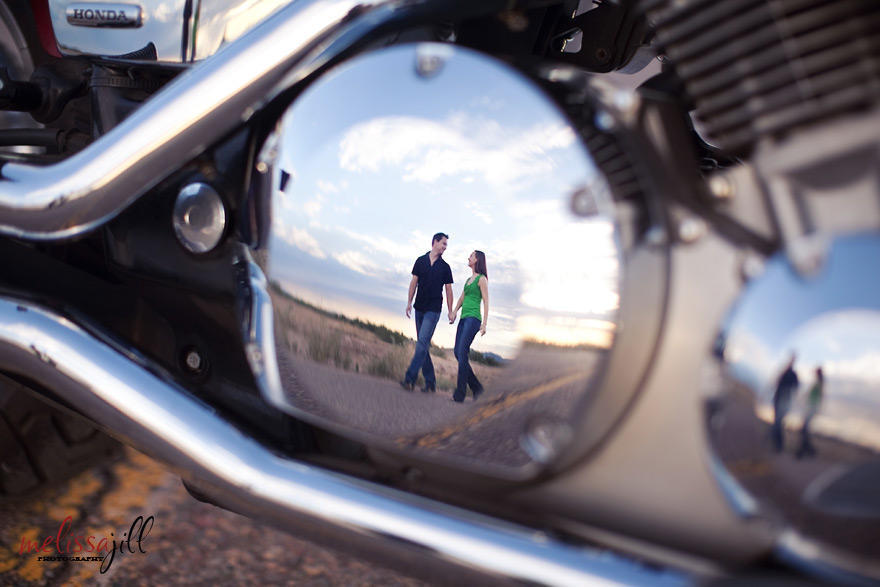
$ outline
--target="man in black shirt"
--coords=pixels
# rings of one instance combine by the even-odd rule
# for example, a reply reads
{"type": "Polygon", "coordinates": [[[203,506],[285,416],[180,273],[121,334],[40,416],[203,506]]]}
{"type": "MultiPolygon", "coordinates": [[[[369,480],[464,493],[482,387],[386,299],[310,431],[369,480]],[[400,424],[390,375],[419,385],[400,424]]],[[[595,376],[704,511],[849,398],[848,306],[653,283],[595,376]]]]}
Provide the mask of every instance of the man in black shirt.
{"type": "Polygon", "coordinates": [[[772,426],[771,431],[774,447],[778,453],[784,449],[784,420],[790,408],[794,394],[796,393],[799,385],[799,379],[793,367],[796,360],[796,356],[793,352],[786,368],[778,379],[776,389],[773,396],[774,414],[774,422],[772,426]]]}
{"type": "Polygon", "coordinates": [[[448,235],[441,233],[433,235],[431,251],[416,259],[412,271],[412,278],[409,288],[406,315],[409,319],[413,306],[413,298],[415,294],[415,318],[417,333],[417,341],[414,355],[401,384],[406,389],[412,392],[420,368],[425,380],[425,391],[436,391],[436,381],[434,369],[429,351],[431,339],[439,319],[442,306],[444,287],[446,292],[446,301],[450,315],[452,310],[452,286],[453,280],[450,267],[441,257],[447,247],[448,235]]]}

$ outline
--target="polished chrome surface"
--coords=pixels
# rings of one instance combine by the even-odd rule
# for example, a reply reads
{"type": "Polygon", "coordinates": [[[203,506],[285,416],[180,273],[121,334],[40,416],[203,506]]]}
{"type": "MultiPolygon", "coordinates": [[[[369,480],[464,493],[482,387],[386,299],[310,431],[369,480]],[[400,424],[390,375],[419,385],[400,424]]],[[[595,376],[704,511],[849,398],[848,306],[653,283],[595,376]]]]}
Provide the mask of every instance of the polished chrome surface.
{"type": "Polygon", "coordinates": [[[189,251],[195,253],[204,253],[214,249],[221,239],[226,228],[226,211],[222,200],[216,190],[206,183],[196,182],[187,185],[180,190],[174,205],[172,222],[174,230],[179,242],[189,251]]]}
{"type": "Polygon", "coordinates": [[[260,166],[271,176],[272,220],[266,276],[275,313],[274,341],[264,338],[278,362],[257,367],[279,372],[279,388],[262,386],[267,400],[292,414],[386,449],[466,464],[484,473],[519,478],[532,474],[567,449],[583,402],[595,389],[616,334],[621,257],[609,188],[570,124],[530,80],[500,62],[467,49],[439,44],[419,44],[383,49],[355,59],[326,74],[293,103],[264,149],[260,166]],[[471,272],[467,260],[474,249],[486,253],[490,307],[486,335],[477,335],[470,349],[484,357],[472,367],[486,391],[477,401],[451,402],[458,368],[454,350],[458,324],[450,324],[446,301],[431,341],[438,392],[404,391],[399,384],[413,355],[415,326],[405,311],[414,260],[429,251],[436,231],[450,235],[442,259],[451,266],[454,304],[471,272]]]}
{"type": "Polygon", "coordinates": [[[876,268],[880,262],[880,235],[872,233],[841,237],[829,242],[820,269],[806,277],[793,268],[788,255],[780,254],[767,264],[762,275],[755,278],[734,308],[718,340],[709,369],[707,411],[710,439],[725,474],[722,480],[728,494],[743,493],[734,503],[754,502],[754,506],[740,509],[750,515],[762,514],[778,522],[787,531],[780,549],[803,564],[837,567],[880,581],[880,436],[880,286],[876,268]]]}
{"type": "Polygon", "coordinates": [[[271,16],[282,7],[291,3],[291,0],[236,0],[206,1],[198,0],[198,21],[193,28],[194,44],[191,60],[202,60],[214,55],[222,46],[235,40],[271,16]]]}
{"type": "Polygon", "coordinates": [[[303,463],[284,459],[244,435],[205,404],[156,374],[162,371],[138,361],[131,353],[113,349],[67,319],[23,302],[0,299],[0,370],[21,374],[51,390],[62,400],[148,454],[186,472],[191,479],[240,512],[266,519],[287,529],[406,565],[414,572],[492,579],[501,578],[531,584],[572,585],[684,585],[687,577],[633,563],[609,553],[564,544],[543,533],[505,523],[374,484],[330,473],[303,463]]]}
{"type": "Polygon", "coordinates": [[[52,22],[59,48],[63,54],[122,55],[136,51],[151,43],[156,47],[158,60],[171,63],[191,62],[205,59],[215,54],[220,48],[242,36],[286,5],[292,4],[292,0],[213,0],[209,2],[197,0],[145,0],[135,3],[84,2],[71,4],[63,0],[49,0],[52,22]],[[139,30],[114,31],[110,28],[135,27],[139,30]],[[98,31],[85,29],[81,27],[103,27],[98,31]]]}
{"type": "Polygon", "coordinates": [[[73,26],[118,28],[136,28],[143,25],[142,6],[134,4],[123,4],[95,2],[69,4],[66,9],[67,23],[73,26]]]}
{"type": "MultiPolygon", "coordinates": [[[[248,118],[255,107],[276,90],[278,84],[314,66],[312,59],[329,58],[328,52],[345,49],[343,43],[309,52],[315,43],[339,30],[347,16],[358,8],[364,17],[373,13],[368,8],[395,4],[390,0],[300,0],[229,46],[220,54],[183,74],[112,130],[87,148],[62,162],[44,168],[11,162],[3,167],[0,183],[0,233],[29,239],[60,239],[84,233],[110,219],[171,172],[248,118]]],[[[377,27],[394,14],[389,10],[372,16],[370,22],[377,27]]]]}
{"type": "Polygon", "coordinates": [[[181,52],[187,0],[141,0],[133,2],[119,2],[109,3],[99,2],[71,3],[66,0],[48,0],[49,9],[54,33],[60,52],[64,55],[100,55],[105,56],[122,55],[140,50],[152,43],[156,48],[158,60],[168,62],[181,62],[181,52]],[[108,10],[123,12],[129,17],[136,12],[140,24],[135,28],[112,28],[96,24],[96,9],[103,14],[108,10]],[[85,18],[85,8],[92,11],[90,18],[85,18]],[[103,27],[96,31],[95,26],[103,27]]]}

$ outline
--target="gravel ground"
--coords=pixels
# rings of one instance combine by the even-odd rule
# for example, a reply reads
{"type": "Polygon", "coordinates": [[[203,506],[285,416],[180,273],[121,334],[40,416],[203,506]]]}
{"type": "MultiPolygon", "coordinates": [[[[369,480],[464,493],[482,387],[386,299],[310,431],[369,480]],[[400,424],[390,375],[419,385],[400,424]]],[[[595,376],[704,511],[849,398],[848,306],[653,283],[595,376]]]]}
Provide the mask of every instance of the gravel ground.
{"type": "Polygon", "coordinates": [[[62,486],[20,500],[0,502],[0,585],[277,585],[384,585],[417,586],[425,583],[308,542],[227,511],[196,501],[186,492],[179,478],[148,457],[127,448],[121,459],[88,470],[62,486]],[[93,557],[105,538],[108,546],[115,540],[121,547],[110,561],[40,561],[40,557],[58,556],[56,541],[64,555],[75,557],[93,557]],[[144,525],[144,536],[138,545],[139,516],[146,520],[153,516],[152,526],[144,525]],[[30,546],[41,548],[51,536],[45,551],[20,553],[30,546]],[[130,532],[134,538],[130,543],[121,543],[130,532]],[[77,540],[82,548],[77,552],[77,540]],[[102,564],[108,567],[102,574],[102,564]]]}

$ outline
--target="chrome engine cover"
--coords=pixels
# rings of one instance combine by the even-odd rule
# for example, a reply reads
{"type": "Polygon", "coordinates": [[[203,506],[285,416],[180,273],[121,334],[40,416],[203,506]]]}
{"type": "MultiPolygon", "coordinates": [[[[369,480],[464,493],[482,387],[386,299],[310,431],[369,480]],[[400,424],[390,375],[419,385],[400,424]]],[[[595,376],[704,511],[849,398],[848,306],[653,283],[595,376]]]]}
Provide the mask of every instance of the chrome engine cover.
{"type": "Polygon", "coordinates": [[[265,284],[254,278],[255,299],[272,299],[275,333],[265,332],[253,340],[252,365],[268,401],[291,414],[383,450],[469,469],[498,479],[530,478],[571,448],[575,423],[600,383],[615,336],[619,306],[622,257],[610,189],[570,123],[529,79],[498,61],[466,49],[439,44],[419,44],[382,49],[351,60],[318,80],[293,103],[264,147],[258,169],[270,176],[271,221],[265,284]],[[472,344],[485,363],[475,367],[487,390],[477,402],[451,403],[457,368],[452,350],[456,332],[446,318],[445,300],[433,341],[439,392],[403,391],[399,384],[412,354],[413,322],[404,316],[412,262],[430,248],[434,232],[449,233],[449,248],[443,256],[452,266],[455,300],[470,273],[466,260],[473,249],[485,251],[489,268],[490,314],[487,334],[472,344]]]}
{"type": "Polygon", "coordinates": [[[778,546],[784,556],[821,571],[823,565],[841,572],[852,571],[860,577],[880,578],[880,403],[880,300],[875,267],[880,263],[880,239],[875,232],[839,237],[832,242],[820,269],[813,275],[799,274],[785,254],[771,259],[762,275],[750,284],[732,312],[718,340],[716,360],[711,364],[713,391],[707,401],[708,429],[713,448],[723,468],[719,473],[730,498],[743,516],[763,515],[777,522],[782,529],[778,546]]]}
{"type": "Polygon", "coordinates": [[[280,8],[288,4],[287,0],[223,0],[204,3],[200,0],[121,0],[117,2],[69,2],[65,0],[49,0],[49,8],[54,32],[60,51],[67,55],[84,54],[106,56],[120,56],[140,51],[153,44],[158,62],[186,63],[204,59],[216,53],[220,47],[244,34],[280,8]]]}

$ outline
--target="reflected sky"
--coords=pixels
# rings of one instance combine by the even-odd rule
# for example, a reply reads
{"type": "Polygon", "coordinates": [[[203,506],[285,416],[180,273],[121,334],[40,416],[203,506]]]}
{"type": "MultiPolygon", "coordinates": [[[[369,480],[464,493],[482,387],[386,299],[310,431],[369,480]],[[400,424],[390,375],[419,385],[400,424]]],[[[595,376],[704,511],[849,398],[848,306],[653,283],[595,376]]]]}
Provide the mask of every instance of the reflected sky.
{"type": "Polygon", "coordinates": [[[773,261],[733,314],[724,356],[733,374],[757,391],[761,417],[772,419],[772,397],[776,382],[792,352],[797,352],[796,368],[801,386],[794,407],[794,417],[805,409],[806,393],[815,380],[815,368],[821,365],[826,377],[825,396],[820,414],[814,422],[815,431],[880,448],[880,300],[876,293],[880,287],[880,276],[873,269],[880,258],[880,244],[875,237],[859,236],[842,239],[834,245],[824,273],[810,280],[798,276],[781,260],[773,261]]]}
{"type": "Polygon", "coordinates": [[[139,50],[151,42],[156,46],[159,61],[180,62],[183,18],[186,0],[143,0],[136,2],[121,0],[112,4],[134,5],[142,7],[143,26],[136,28],[101,28],[74,26],[67,23],[66,10],[70,2],[66,0],[49,0],[49,5],[54,33],[60,46],[66,51],[77,53],[86,53],[104,55],[119,55],[139,50]]]}
{"type": "MultiPolygon", "coordinates": [[[[511,356],[524,337],[557,344],[609,346],[618,304],[618,252],[608,190],[573,131],[546,99],[507,70],[459,49],[436,76],[425,78],[415,75],[414,48],[400,47],[358,59],[335,72],[300,97],[283,120],[278,156],[273,172],[274,187],[270,277],[294,295],[324,308],[379,323],[412,336],[415,325],[403,315],[413,261],[428,250],[435,231],[451,235],[444,258],[453,270],[455,300],[470,272],[466,259],[475,248],[486,252],[491,304],[488,334],[474,342],[474,349],[511,356]],[[601,213],[586,220],[570,213],[570,195],[581,186],[590,189],[601,213]]],[[[442,319],[433,340],[442,347],[453,347],[455,326],[442,319]]]]}

